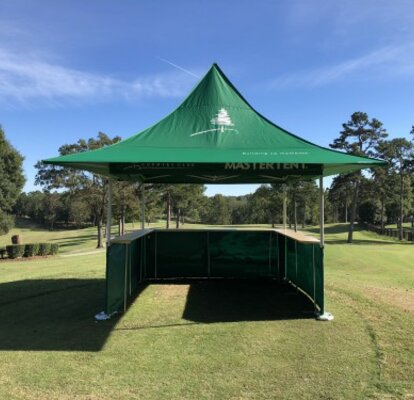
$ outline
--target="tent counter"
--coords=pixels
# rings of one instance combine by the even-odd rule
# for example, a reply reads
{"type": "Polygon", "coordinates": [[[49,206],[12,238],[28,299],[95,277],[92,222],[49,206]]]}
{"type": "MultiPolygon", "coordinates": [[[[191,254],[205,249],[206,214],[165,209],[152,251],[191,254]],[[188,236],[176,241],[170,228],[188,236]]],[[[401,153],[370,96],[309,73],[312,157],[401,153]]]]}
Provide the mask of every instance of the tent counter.
{"type": "Polygon", "coordinates": [[[260,229],[214,228],[212,229],[185,229],[177,230],[155,229],[144,229],[113,239],[107,251],[106,280],[106,314],[125,311],[130,301],[138,290],[141,283],[165,279],[215,279],[219,278],[258,279],[277,279],[292,285],[307,295],[315,303],[315,310],[324,313],[323,250],[316,238],[286,229],[260,229]]]}

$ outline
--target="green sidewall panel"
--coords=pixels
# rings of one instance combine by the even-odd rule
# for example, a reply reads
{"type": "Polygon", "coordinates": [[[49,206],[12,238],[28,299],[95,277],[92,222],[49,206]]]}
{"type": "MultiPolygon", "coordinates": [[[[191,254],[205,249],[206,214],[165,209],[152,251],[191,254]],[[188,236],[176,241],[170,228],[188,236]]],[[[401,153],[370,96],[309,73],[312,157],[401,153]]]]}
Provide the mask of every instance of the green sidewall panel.
{"type": "Polygon", "coordinates": [[[155,232],[153,232],[143,237],[144,243],[144,252],[145,268],[144,279],[150,279],[156,277],[155,272],[155,232]]]}
{"type": "Polygon", "coordinates": [[[134,294],[138,291],[140,283],[150,279],[183,278],[276,278],[280,279],[284,278],[307,294],[316,304],[320,311],[324,312],[324,290],[323,249],[316,243],[302,243],[274,232],[256,231],[153,231],[127,244],[113,243],[107,252],[107,276],[106,310],[108,314],[117,311],[122,311],[134,294]]]}
{"type": "Polygon", "coordinates": [[[172,233],[168,232],[156,232],[156,278],[193,277],[204,277],[208,276],[208,262],[207,249],[208,245],[207,240],[207,232],[186,232],[185,231],[172,233]]]}
{"type": "Polygon", "coordinates": [[[279,243],[284,250],[278,259],[286,263],[286,275],[282,275],[289,281],[306,293],[316,304],[322,313],[324,309],[324,282],[323,259],[323,249],[317,244],[313,244],[297,242],[292,239],[280,236],[279,243]]]}
{"type": "Polygon", "coordinates": [[[269,238],[270,252],[270,266],[271,276],[274,278],[280,278],[280,274],[279,269],[280,268],[279,261],[279,250],[278,235],[273,232],[272,231],[269,238]]]}
{"type": "Polygon", "coordinates": [[[269,232],[210,232],[210,245],[209,243],[210,250],[211,276],[216,277],[271,277],[271,264],[269,258],[269,232]]]}
{"type": "Polygon", "coordinates": [[[292,282],[296,282],[296,256],[295,241],[291,239],[287,238],[285,238],[286,242],[285,249],[286,247],[286,255],[285,255],[287,263],[286,274],[286,278],[292,282]]]}
{"type": "Polygon", "coordinates": [[[314,298],[314,287],[313,264],[313,249],[314,245],[311,244],[297,243],[297,272],[296,281],[298,286],[312,298],[314,298]]]}
{"type": "Polygon", "coordinates": [[[315,245],[315,271],[316,291],[315,289],[316,295],[315,302],[319,307],[322,314],[324,311],[324,249],[319,247],[315,245]]]}
{"type": "Polygon", "coordinates": [[[126,247],[125,245],[112,245],[107,250],[107,263],[106,282],[107,286],[106,301],[106,312],[109,314],[122,309],[124,304],[125,275],[126,247]]]}
{"type": "Polygon", "coordinates": [[[129,265],[130,277],[129,282],[130,290],[129,295],[135,292],[141,279],[140,277],[141,261],[140,253],[141,251],[141,245],[142,239],[139,239],[131,243],[129,253],[129,265]]]}

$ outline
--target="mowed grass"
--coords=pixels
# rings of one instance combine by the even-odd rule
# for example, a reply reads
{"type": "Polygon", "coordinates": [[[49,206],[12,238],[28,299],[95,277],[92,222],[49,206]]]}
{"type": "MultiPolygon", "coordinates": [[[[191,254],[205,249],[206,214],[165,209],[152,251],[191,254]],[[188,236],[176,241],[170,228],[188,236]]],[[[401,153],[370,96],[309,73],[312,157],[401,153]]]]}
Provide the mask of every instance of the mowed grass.
{"type": "MultiPolygon", "coordinates": [[[[72,246],[60,256],[43,260],[0,262],[0,399],[267,399],[414,399],[414,243],[402,243],[367,232],[357,230],[354,245],[346,244],[345,225],[327,226],[326,263],[326,308],[335,315],[335,320],[327,323],[316,321],[306,313],[287,319],[273,311],[297,299],[298,294],[290,293],[286,301],[279,304],[280,294],[272,293],[271,287],[257,283],[238,286],[196,284],[155,284],[144,287],[126,314],[101,323],[94,322],[93,315],[103,309],[105,282],[105,252],[78,255],[94,249],[95,243],[92,230],[51,233],[50,239],[64,240],[91,234],[92,238],[72,246]]],[[[35,242],[37,229],[30,232],[35,242]]]]}

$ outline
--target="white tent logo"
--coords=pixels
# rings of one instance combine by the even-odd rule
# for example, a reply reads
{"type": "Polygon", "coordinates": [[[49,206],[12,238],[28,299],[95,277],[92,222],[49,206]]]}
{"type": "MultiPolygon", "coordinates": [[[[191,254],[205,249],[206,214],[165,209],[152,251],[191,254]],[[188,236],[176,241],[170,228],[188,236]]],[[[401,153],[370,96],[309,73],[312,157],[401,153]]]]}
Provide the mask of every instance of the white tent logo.
{"type": "Polygon", "coordinates": [[[221,108],[218,112],[215,117],[210,120],[211,124],[215,126],[215,128],[202,131],[193,133],[189,136],[191,137],[204,134],[210,132],[220,132],[222,133],[226,131],[233,131],[238,134],[238,130],[232,128],[234,125],[227,110],[225,108],[221,108]]]}

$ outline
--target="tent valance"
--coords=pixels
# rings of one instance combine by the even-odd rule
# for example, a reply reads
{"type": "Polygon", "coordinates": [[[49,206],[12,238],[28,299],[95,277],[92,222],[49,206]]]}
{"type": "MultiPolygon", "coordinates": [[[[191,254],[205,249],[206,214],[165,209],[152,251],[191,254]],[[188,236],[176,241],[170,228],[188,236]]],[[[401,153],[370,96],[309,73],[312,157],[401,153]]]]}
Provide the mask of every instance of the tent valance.
{"type": "Polygon", "coordinates": [[[205,76],[176,110],[155,125],[127,139],[106,148],[48,159],[45,163],[84,170],[121,180],[135,180],[151,183],[251,183],[282,182],[298,179],[313,179],[319,176],[326,176],[384,165],[382,160],[354,156],[313,144],[279,127],[254,110],[227,78],[217,65],[215,63],[205,76]]]}

